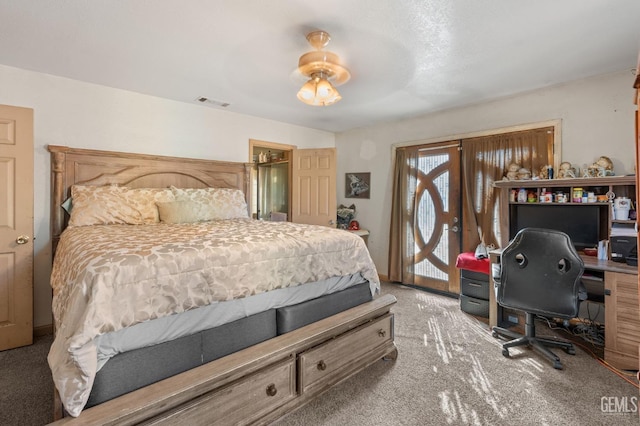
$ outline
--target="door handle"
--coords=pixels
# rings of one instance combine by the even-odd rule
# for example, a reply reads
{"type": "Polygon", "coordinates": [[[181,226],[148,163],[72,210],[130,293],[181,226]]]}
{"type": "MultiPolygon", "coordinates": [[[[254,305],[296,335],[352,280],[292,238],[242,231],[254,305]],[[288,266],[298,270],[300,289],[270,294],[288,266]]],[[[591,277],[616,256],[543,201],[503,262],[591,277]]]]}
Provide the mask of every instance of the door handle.
{"type": "Polygon", "coordinates": [[[22,245],[28,243],[30,239],[29,236],[24,235],[20,235],[22,236],[17,237],[16,242],[17,244],[22,245]]]}
{"type": "Polygon", "coordinates": [[[450,231],[455,232],[459,232],[460,229],[459,228],[457,225],[455,225],[451,227],[450,230],[450,231]]]}

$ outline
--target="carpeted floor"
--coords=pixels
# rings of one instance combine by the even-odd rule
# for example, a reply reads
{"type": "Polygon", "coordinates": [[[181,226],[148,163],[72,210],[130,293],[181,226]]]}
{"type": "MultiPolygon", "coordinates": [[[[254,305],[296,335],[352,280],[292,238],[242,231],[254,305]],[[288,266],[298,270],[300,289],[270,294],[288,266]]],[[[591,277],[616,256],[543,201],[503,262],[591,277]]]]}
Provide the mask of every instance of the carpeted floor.
{"type": "MultiPolygon", "coordinates": [[[[502,357],[500,342],[492,337],[486,325],[460,311],[458,300],[439,296],[402,286],[383,284],[383,292],[394,294],[399,301],[395,307],[395,336],[400,356],[395,363],[381,361],[280,421],[277,426],[296,425],[576,425],[639,425],[638,413],[604,414],[611,404],[601,404],[603,398],[616,397],[622,402],[626,396],[631,412],[639,390],[602,366],[586,352],[578,348],[575,356],[557,352],[565,366],[565,370],[556,370],[545,360],[528,349],[511,349],[512,359],[502,357]]],[[[538,335],[551,334],[550,330],[539,327],[538,335]]]]}
{"type": "MultiPolygon", "coordinates": [[[[499,341],[492,337],[486,325],[460,311],[457,300],[391,284],[383,284],[383,292],[394,294],[399,301],[393,308],[395,315],[395,339],[400,353],[396,361],[380,361],[278,422],[277,426],[300,425],[419,425],[638,425],[638,389],[610,371],[579,347],[574,357],[558,350],[566,370],[556,370],[544,359],[527,349],[512,349],[512,359],[502,357],[499,341]],[[619,413],[626,401],[629,413],[619,413]]],[[[0,353],[0,425],[42,425],[52,420],[52,385],[45,358],[51,341],[51,336],[37,339],[33,346],[0,353]]],[[[551,334],[540,327],[537,334],[551,334]]],[[[629,379],[636,382],[629,373],[629,379]]]]}
{"type": "Polygon", "coordinates": [[[53,341],[52,336],[36,337],[33,345],[17,349],[5,351],[0,351],[0,425],[5,426],[37,426],[46,424],[53,420],[53,384],[50,371],[46,359],[49,348],[53,341]]]}

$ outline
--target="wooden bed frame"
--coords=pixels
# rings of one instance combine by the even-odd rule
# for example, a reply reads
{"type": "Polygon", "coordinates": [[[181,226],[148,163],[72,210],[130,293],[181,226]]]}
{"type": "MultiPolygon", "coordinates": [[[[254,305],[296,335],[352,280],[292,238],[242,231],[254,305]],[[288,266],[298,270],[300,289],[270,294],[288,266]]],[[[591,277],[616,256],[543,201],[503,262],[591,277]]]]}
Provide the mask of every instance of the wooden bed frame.
{"type": "MultiPolygon", "coordinates": [[[[56,392],[54,415],[57,424],[107,425],[148,424],[174,424],[178,421],[188,424],[264,424],[269,423],[298,408],[316,396],[382,358],[396,359],[397,351],[394,341],[394,318],[390,308],[396,301],[392,295],[384,295],[354,308],[240,351],[85,410],[77,418],[63,417],[62,406],[56,392]]],[[[74,184],[94,185],[117,184],[140,188],[177,186],[185,188],[212,187],[242,189],[250,206],[251,164],[81,149],[50,145],[51,161],[51,220],[52,248],[54,255],[60,235],[66,226],[69,217],[62,206],[74,184]]]]}

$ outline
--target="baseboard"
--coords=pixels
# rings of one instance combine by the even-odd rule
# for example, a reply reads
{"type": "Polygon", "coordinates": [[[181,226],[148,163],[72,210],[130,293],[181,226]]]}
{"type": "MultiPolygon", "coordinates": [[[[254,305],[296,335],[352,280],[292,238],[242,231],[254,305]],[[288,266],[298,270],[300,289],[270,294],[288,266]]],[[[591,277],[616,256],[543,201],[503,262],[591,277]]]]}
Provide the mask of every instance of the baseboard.
{"type": "Polygon", "coordinates": [[[33,336],[36,337],[51,335],[53,334],[53,324],[49,324],[47,325],[35,327],[33,329],[33,336]]]}
{"type": "Polygon", "coordinates": [[[388,276],[380,274],[378,274],[379,276],[379,280],[382,281],[389,282],[388,276]]]}

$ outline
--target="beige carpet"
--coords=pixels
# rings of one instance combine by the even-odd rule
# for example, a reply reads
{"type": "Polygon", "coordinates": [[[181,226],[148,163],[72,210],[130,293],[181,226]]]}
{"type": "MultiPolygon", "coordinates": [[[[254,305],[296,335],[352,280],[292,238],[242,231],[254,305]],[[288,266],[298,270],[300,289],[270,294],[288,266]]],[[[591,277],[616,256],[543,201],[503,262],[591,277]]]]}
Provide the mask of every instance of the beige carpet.
{"type": "MultiPolygon", "coordinates": [[[[556,370],[544,359],[527,349],[512,350],[513,359],[502,357],[500,343],[491,336],[486,325],[461,312],[457,300],[391,284],[383,284],[383,292],[394,294],[399,301],[393,308],[395,315],[395,336],[400,355],[396,361],[380,361],[278,422],[278,426],[297,425],[554,425],[636,425],[640,423],[637,412],[622,414],[603,413],[602,401],[630,401],[638,396],[638,389],[602,366],[588,354],[578,347],[575,357],[558,350],[565,367],[563,371],[556,370]]],[[[0,425],[42,425],[52,420],[52,384],[45,358],[52,337],[39,338],[31,347],[0,352],[0,425]]],[[[550,333],[540,328],[538,334],[550,333]]]]}
{"type": "MultiPolygon", "coordinates": [[[[502,357],[500,342],[492,337],[486,325],[460,311],[457,300],[391,284],[383,284],[383,292],[394,294],[399,301],[395,307],[395,334],[399,355],[396,362],[379,362],[278,422],[278,426],[293,425],[585,425],[639,425],[638,413],[605,414],[601,408],[603,397],[626,397],[628,402],[638,397],[638,389],[606,369],[579,347],[575,356],[557,351],[566,369],[557,371],[545,360],[528,349],[511,349],[512,359],[502,357]]],[[[550,334],[549,330],[539,327],[538,335],[550,334]]]]}

